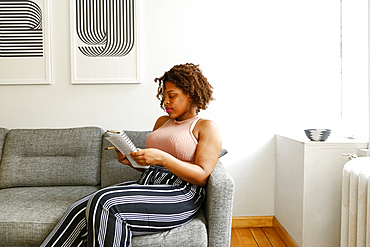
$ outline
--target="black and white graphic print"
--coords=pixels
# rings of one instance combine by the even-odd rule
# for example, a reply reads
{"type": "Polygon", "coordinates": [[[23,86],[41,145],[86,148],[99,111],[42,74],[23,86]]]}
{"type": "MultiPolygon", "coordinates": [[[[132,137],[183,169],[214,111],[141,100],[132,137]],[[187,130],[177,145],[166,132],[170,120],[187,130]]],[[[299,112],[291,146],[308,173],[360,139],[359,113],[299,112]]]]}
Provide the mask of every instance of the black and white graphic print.
{"type": "Polygon", "coordinates": [[[0,0],[0,57],[43,57],[43,41],[42,18],[42,10],[35,2],[28,0],[0,0]]]}
{"type": "Polygon", "coordinates": [[[117,57],[127,55],[132,49],[135,43],[134,22],[134,0],[76,0],[76,31],[80,40],[88,46],[79,46],[78,48],[85,56],[92,57],[117,57]]]}

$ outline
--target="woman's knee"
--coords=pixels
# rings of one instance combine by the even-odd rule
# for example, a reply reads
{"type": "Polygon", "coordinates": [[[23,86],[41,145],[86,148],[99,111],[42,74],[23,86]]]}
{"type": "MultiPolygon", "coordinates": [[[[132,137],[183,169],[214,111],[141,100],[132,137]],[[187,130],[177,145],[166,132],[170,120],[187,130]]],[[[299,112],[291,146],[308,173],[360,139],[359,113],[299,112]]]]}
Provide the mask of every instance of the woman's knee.
{"type": "Polygon", "coordinates": [[[102,209],[107,200],[110,198],[114,197],[115,193],[116,195],[117,188],[115,187],[109,187],[101,189],[93,194],[90,198],[88,202],[88,210],[91,210],[99,208],[102,209]]]}

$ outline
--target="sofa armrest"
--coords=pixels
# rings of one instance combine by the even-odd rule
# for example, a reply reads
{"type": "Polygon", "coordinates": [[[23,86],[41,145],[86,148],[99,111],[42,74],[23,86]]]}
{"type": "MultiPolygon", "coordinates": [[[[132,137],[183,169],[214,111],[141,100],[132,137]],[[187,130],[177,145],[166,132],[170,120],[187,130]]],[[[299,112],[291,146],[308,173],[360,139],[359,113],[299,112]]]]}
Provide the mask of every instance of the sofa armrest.
{"type": "Polygon", "coordinates": [[[212,173],[209,179],[207,186],[207,193],[204,208],[206,216],[208,227],[207,225],[208,233],[208,246],[216,247],[217,246],[230,246],[231,235],[232,217],[232,212],[234,192],[235,185],[234,181],[230,175],[225,169],[222,163],[219,161],[216,167],[212,173]]]}

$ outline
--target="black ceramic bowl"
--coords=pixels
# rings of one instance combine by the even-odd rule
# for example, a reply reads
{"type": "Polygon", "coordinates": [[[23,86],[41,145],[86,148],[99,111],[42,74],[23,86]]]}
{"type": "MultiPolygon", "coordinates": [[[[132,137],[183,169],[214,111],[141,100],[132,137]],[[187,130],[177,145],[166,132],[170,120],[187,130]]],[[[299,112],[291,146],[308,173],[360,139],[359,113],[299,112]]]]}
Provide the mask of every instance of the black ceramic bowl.
{"type": "Polygon", "coordinates": [[[324,141],[330,136],[331,130],[329,129],[308,129],[304,130],[307,137],[312,141],[324,141]]]}

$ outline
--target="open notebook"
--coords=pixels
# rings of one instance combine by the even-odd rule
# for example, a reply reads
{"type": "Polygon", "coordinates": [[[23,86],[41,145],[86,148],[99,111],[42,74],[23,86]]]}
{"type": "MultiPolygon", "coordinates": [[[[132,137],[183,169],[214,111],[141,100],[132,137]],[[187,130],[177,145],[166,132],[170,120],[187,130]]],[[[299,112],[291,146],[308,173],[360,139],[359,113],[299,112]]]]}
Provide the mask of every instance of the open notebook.
{"type": "Polygon", "coordinates": [[[131,163],[133,167],[137,168],[141,168],[145,169],[149,167],[147,166],[141,166],[136,163],[129,154],[131,152],[135,152],[139,150],[136,147],[124,131],[116,132],[111,132],[107,131],[107,134],[110,136],[105,138],[114,145],[121,153],[125,154],[128,159],[131,163]]]}

